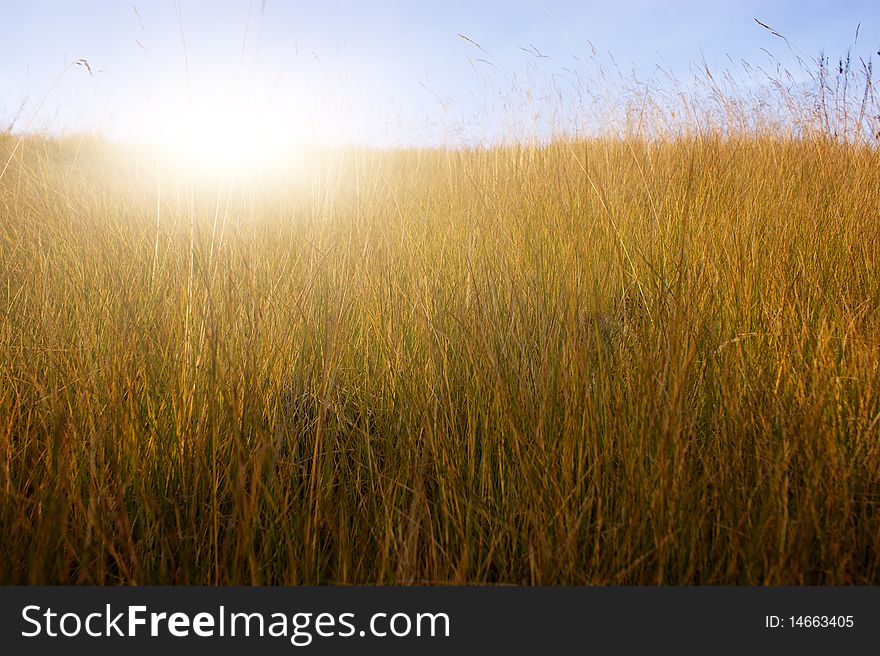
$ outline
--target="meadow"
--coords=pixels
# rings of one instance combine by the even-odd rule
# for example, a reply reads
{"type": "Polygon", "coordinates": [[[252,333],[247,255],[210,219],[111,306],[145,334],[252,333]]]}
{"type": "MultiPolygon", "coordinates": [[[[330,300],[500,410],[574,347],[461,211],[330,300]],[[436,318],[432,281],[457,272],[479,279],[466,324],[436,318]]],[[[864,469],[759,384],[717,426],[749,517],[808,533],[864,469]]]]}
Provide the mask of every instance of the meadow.
{"type": "Polygon", "coordinates": [[[379,150],[353,148],[310,152],[296,177],[211,183],[161,171],[129,149],[86,137],[0,136],[0,338],[0,582],[7,584],[877,584],[880,576],[880,152],[870,139],[840,139],[829,124],[796,132],[724,121],[661,134],[631,132],[479,147],[379,150]]]}

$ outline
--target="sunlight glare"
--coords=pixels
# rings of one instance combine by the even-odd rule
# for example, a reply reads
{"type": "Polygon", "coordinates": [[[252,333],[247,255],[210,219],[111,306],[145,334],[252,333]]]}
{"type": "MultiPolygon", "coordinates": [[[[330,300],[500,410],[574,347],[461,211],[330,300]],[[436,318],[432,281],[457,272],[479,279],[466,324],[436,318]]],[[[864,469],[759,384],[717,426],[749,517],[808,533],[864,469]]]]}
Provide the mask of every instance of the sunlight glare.
{"type": "Polygon", "coordinates": [[[149,137],[165,166],[197,176],[262,177],[276,174],[293,166],[301,153],[305,139],[303,128],[304,121],[292,111],[282,111],[267,104],[255,103],[214,101],[210,103],[190,103],[176,107],[168,104],[156,113],[149,137]]]}

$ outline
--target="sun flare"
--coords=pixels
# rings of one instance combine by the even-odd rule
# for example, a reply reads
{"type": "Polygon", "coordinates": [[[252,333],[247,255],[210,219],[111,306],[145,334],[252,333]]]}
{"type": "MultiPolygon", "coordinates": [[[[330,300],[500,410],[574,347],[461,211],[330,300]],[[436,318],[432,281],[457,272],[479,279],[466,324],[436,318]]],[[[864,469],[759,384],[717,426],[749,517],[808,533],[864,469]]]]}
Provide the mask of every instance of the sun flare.
{"type": "Polygon", "coordinates": [[[267,104],[252,102],[225,102],[218,100],[213,102],[190,102],[180,106],[167,105],[156,112],[149,130],[148,139],[155,148],[164,166],[199,176],[267,176],[281,170],[288,170],[300,157],[307,140],[302,117],[290,110],[285,111],[267,104]]]}

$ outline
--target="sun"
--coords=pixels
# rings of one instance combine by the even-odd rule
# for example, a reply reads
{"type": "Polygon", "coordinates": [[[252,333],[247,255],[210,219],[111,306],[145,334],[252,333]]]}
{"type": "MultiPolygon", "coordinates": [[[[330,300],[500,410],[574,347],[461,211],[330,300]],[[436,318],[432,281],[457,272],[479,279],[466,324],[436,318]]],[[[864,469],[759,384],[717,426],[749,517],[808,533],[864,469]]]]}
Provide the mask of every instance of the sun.
{"type": "Polygon", "coordinates": [[[164,167],[201,177],[268,177],[294,165],[301,155],[307,141],[303,118],[290,108],[284,109],[262,102],[216,98],[209,101],[190,101],[177,105],[166,103],[154,112],[148,128],[148,139],[155,148],[164,167]]]}

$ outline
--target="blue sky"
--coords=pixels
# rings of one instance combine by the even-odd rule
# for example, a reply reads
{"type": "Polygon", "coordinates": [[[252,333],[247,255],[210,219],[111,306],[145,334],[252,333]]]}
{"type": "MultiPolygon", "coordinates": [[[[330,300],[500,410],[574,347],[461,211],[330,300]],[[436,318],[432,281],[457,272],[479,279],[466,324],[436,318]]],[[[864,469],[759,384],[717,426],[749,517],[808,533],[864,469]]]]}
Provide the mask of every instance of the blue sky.
{"type": "Polygon", "coordinates": [[[649,78],[658,63],[686,78],[690,63],[703,58],[713,67],[728,67],[741,59],[760,65],[768,62],[767,50],[785,62],[792,58],[784,43],[754,23],[756,17],[781,32],[805,54],[816,55],[823,50],[834,59],[845,53],[860,22],[859,55],[880,59],[880,1],[735,1],[537,0],[479,1],[325,0],[321,1],[235,0],[0,0],[0,129],[17,116],[16,128],[60,131],[97,130],[116,136],[135,138],[157,116],[195,98],[203,107],[221,106],[233,96],[276,107],[276,113],[319,132],[331,124],[343,138],[376,143],[428,143],[454,138],[456,126],[480,123],[483,130],[496,128],[506,110],[494,96],[514,78],[525,87],[575,69],[590,73],[575,57],[590,53],[591,43],[605,59],[610,53],[621,67],[649,78]],[[66,67],[82,57],[91,64],[93,76],[80,66],[66,67]],[[460,33],[480,44],[484,51],[460,37],[460,33]],[[523,51],[535,47],[542,57],[523,51]]]}

